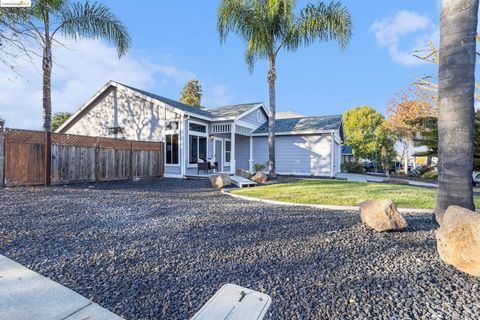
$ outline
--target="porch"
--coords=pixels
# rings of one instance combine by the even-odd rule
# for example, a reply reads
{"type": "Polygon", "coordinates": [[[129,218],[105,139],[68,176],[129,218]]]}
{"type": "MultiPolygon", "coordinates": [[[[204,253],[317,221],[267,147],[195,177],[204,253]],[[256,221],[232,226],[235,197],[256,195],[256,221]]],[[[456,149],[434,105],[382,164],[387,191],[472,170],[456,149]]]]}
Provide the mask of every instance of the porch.
{"type": "Polygon", "coordinates": [[[205,178],[218,173],[226,173],[234,176],[237,168],[241,168],[249,171],[253,171],[253,139],[252,135],[253,129],[233,122],[227,123],[216,123],[210,124],[205,132],[199,132],[195,122],[190,121],[189,126],[187,149],[187,161],[184,176],[190,178],[196,177],[205,178]]]}

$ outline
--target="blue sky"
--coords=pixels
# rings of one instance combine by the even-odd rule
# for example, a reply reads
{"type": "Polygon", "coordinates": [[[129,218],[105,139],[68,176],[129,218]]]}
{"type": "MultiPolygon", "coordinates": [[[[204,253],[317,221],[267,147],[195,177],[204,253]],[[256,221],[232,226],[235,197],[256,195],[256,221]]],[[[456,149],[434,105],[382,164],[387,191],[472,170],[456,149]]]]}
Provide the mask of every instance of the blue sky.
{"type": "MultiPolygon", "coordinates": [[[[265,61],[258,61],[254,73],[250,74],[244,60],[244,44],[232,34],[225,45],[220,43],[216,29],[216,9],[219,1],[104,1],[124,22],[130,31],[133,39],[133,47],[128,56],[118,61],[111,46],[98,41],[87,40],[74,44],[65,39],[68,49],[55,48],[54,55],[59,63],[55,66],[53,86],[54,111],[74,111],[108,80],[113,79],[177,100],[184,82],[190,78],[199,78],[204,89],[204,104],[209,107],[253,101],[269,102],[266,80],[267,67],[265,61]]],[[[436,73],[436,66],[428,64],[422,64],[411,58],[411,51],[424,47],[428,40],[438,38],[439,1],[429,0],[371,1],[345,0],[341,2],[351,10],[355,31],[350,45],[343,53],[335,42],[318,43],[294,52],[281,52],[278,58],[277,107],[279,111],[290,110],[307,115],[339,114],[352,107],[360,105],[371,105],[383,113],[390,98],[397,92],[413,81],[409,76],[436,73]]],[[[25,64],[21,79],[0,75],[0,117],[4,116],[11,127],[40,128],[41,122],[40,73],[25,64]],[[18,102],[13,109],[7,104],[12,100],[18,102]],[[23,90],[29,90],[30,96],[25,98],[23,90]]],[[[297,8],[301,8],[309,1],[297,1],[297,8]]]]}

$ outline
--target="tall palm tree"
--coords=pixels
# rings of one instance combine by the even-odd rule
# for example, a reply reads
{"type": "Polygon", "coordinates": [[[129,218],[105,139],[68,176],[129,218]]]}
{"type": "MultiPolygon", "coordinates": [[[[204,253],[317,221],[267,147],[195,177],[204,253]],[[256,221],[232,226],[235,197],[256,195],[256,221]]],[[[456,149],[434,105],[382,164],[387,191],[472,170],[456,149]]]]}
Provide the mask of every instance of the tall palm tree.
{"type": "Polygon", "coordinates": [[[275,96],[276,68],[277,57],[280,50],[294,51],[300,47],[310,45],[316,41],[336,40],[342,49],[348,45],[352,32],[352,23],[349,11],[338,2],[333,2],[328,5],[322,2],[315,5],[309,4],[296,15],[295,10],[295,0],[222,0],[218,8],[217,17],[217,26],[221,41],[225,42],[230,31],[242,38],[246,45],[245,58],[251,73],[257,59],[267,59],[269,64],[267,80],[269,87],[269,105],[270,109],[269,122],[269,175],[275,176],[275,118],[276,100],[275,96]]]}
{"type": "Polygon", "coordinates": [[[118,18],[105,5],[95,2],[70,2],[66,0],[33,0],[31,8],[21,10],[10,8],[4,10],[16,18],[12,29],[32,40],[42,49],[43,93],[43,104],[44,120],[43,127],[45,131],[51,132],[52,105],[51,100],[51,76],[53,64],[52,55],[52,44],[60,43],[56,36],[60,35],[76,40],[81,37],[96,38],[102,38],[111,42],[116,46],[119,57],[123,56],[129,49],[131,41],[128,31],[118,18]]]}
{"type": "Polygon", "coordinates": [[[439,143],[439,183],[437,205],[435,211],[437,222],[441,224],[445,210],[452,205],[458,205],[473,210],[474,208],[472,186],[474,115],[474,99],[475,77],[477,19],[479,0],[442,0],[440,31],[439,84],[439,114],[438,121],[439,143]]]}

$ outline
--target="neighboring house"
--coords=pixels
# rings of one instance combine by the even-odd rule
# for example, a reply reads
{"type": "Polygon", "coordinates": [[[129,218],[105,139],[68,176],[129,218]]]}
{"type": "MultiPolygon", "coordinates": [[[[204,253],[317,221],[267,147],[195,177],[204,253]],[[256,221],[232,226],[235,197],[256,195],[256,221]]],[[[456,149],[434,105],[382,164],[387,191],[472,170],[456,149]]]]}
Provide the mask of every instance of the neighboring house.
{"type": "Polygon", "coordinates": [[[341,163],[349,163],[354,162],[353,151],[353,150],[352,146],[342,146],[341,149],[341,154],[342,158],[341,163]]]}
{"type": "Polygon", "coordinates": [[[276,112],[275,118],[278,119],[294,118],[298,118],[305,117],[304,115],[299,114],[292,111],[284,111],[280,112],[276,112]]]}
{"type": "MultiPolygon", "coordinates": [[[[234,174],[236,167],[252,171],[255,163],[268,163],[268,112],[262,103],[250,103],[210,109],[200,109],[116,82],[110,81],[60,127],[56,132],[81,135],[113,137],[136,140],[161,141],[165,142],[165,176],[182,178],[197,175],[197,163],[205,161],[214,161],[219,163],[219,171],[234,174]]],[[[341,144],[343,137],[342,116],[335,116],[276,119],[276,169],[279,174],[333,176],[340,171],[341,144]]]]}

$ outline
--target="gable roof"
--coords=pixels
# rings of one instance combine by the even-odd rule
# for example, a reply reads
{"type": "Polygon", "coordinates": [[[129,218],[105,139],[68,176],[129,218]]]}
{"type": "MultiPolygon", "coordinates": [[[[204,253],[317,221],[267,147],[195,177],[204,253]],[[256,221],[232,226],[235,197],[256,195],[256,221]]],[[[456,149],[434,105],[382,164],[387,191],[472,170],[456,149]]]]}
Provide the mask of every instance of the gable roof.
{"type": "MultiPolygon", "coordinates": [[[[342,115],[334,115],[332,116],[317,116],[296,118],[276,119],[275,122],[275,129],[276,133],[311,133],[332,131],[337,130],[341,131],[342,121],[342,115]]],[[[266,122],[256,130],[252,134],[264,134],[268,133],[268,122],[266,122]]]]}
{"type": "Polygon", "coordinates": [[[137,88],[132,87],[127,85],[121,84],[121,85],[151,98],[160,101],[169,105],[177,109],[190,113],[199,115],[205,117],[213,118],[214,116],[209,112],[207,110],[188,105],[168,98],[151,93],[137,88]]]}
{"type": "Polygon", "coordinates": [[[130,86],[111,80],[98,91],[95,94],[92,98],[85,103],[66,121],[55,131],[60,132],[76,121],[90,106],[94,101],[112,87],[121,87],[132,91],[142,97],[148,99],[150,99],[164,103],[170,107],[178,110],[188,115],[196,116],[210,121],[221,120],[233,120],[238,117],[251,110],[262,107],[266,111],[266,110],[262,103],[252,103],[235,105],[212,109],[203,109],[195,107],[149,92],[130,86]],[[221,117],[222,119],[217,119],[221,117]]]}
{"type": "Polygon", "coordinates": [[[255,103],[251,103],[232,105],[216,108],[212,109],[208,109],[206,110],[215,117],[218,118],[236,118],[251,110],[255,108],[257,108],[263,105],[260,101],[255,103]]]}

